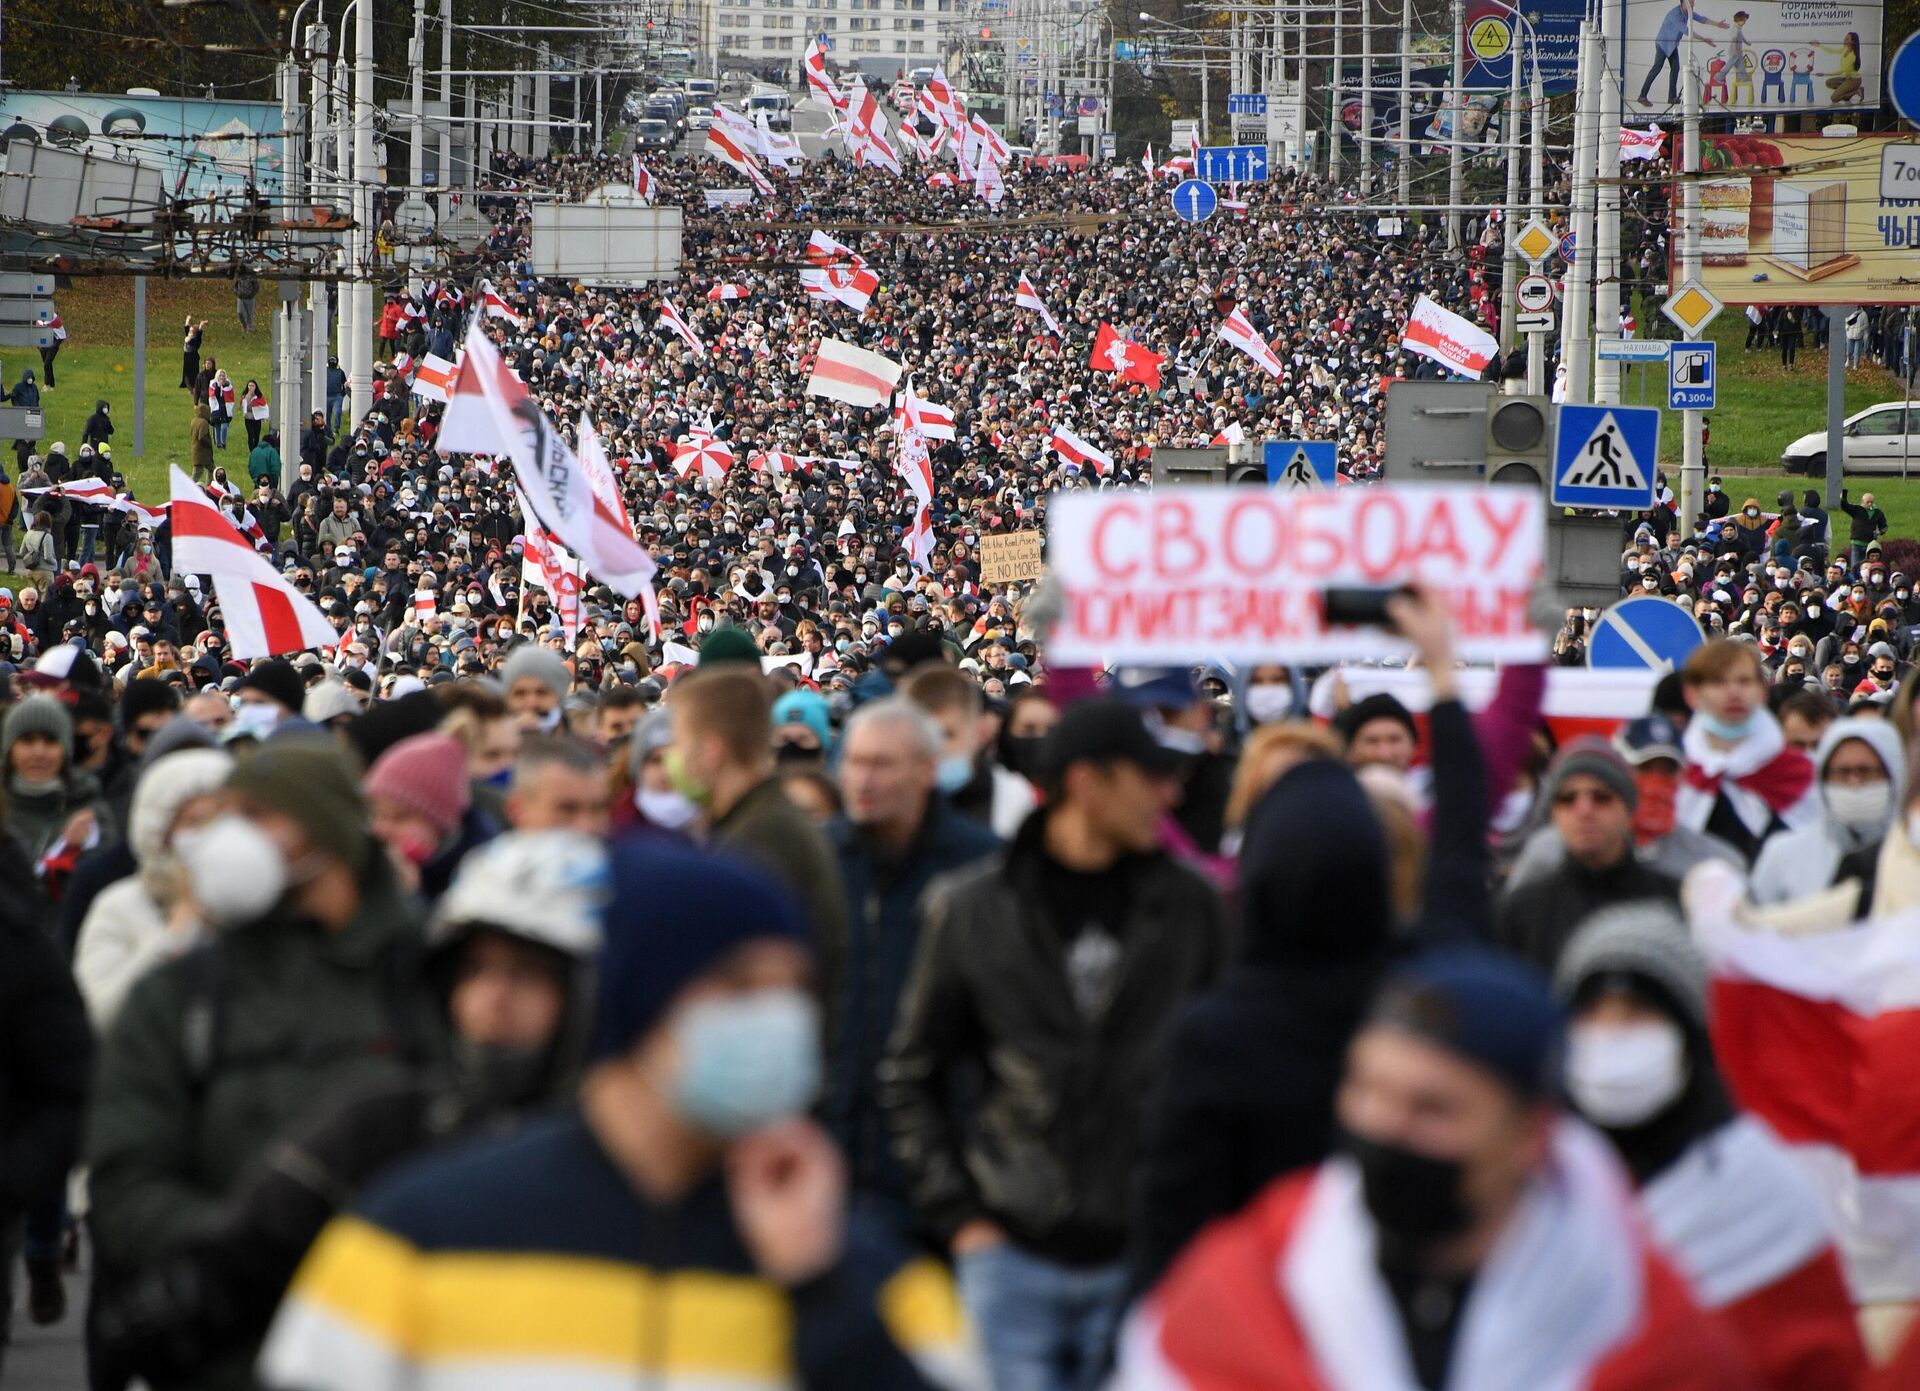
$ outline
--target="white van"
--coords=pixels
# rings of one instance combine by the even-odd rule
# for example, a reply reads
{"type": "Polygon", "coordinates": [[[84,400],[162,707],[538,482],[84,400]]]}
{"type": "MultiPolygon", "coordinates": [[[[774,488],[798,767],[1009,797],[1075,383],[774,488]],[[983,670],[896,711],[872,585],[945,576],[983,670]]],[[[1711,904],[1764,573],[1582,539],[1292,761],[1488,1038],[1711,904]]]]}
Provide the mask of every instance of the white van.
{"type": "Polygon", "coordinates": [[[769,127],[775,130],[790,130],[792,126],[790,95],[782,89],[760,86],[748,95],[746,102],[746,113],[751,120],[763,113],[767,114],[769,127]]]}

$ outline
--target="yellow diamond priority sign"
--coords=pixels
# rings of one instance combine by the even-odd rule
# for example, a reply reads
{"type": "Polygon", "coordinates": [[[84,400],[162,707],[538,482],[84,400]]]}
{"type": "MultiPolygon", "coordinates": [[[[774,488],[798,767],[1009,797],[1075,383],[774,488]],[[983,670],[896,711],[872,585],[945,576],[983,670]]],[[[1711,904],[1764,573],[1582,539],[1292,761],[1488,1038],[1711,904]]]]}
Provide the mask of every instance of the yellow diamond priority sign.
{"type": "Polygon", "coordinates": [[[1685,332],[1698,335],[1722,310],[1725,305],[1696,279],[1689,279],[1674,292],[1662,305],[1662,313],[1685,332]]]}
{"type": "Polygon", "coordinates": [[[1536,218],[1525,225],[1515,239],[1515,247],[1524,258],[1537,265],[1553,252],[1558,245],[1559,239],[1544,222],[1536,218]]]}

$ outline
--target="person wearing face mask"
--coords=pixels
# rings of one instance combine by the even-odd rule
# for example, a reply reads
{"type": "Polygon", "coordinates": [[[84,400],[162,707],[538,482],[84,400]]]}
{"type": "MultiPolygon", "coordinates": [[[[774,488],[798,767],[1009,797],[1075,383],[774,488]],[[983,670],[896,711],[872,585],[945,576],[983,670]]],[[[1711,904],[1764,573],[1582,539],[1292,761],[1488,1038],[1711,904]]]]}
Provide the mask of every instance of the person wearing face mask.
{"type": "Polygon", "coordinates": [[[1748,893],[1757,904],[1783,903],[1825,890],[1837,881],[1843,861],[1859,852],[1874,853],[1891,826],[1900,803],[1904,756],[1898,732],[1882,717],[1858,716],[1836,720],[1826,728],[1813,754],[1821,813],[1812,823],[1771,837],[1762,847],[1753,867],[1748,893]]]}
{"type": "Polygon", "coordinates": [[[1591,1391],[1758,1391],[1730,1332],[1701,1311],[1686,1283],[1644,1235],[1618,1161],[1599,1135],[1566,1119],[1555,1099],[1563,1041],[1563,1017],[1543,981],[1521,963],[1487,952],[1457,951],[1416,958],[1388,981],[1348,1052],[1336,1104],[1342,1151],[1324,1164],[1274,1181],[1245,1210],[1204,1232],[1131,1316],[1121,1336],[1117,1391],[1183,1387],[1411,1388],[1580,1386],[1591,1391]]]}
{"type": "Polygon", "coordinates": [[[1688,767],[1675,809],[1679,823],[1720,837],[1751,861],[1771,835],[1809,824],[1820,815],[1814,767],[1803,752],[1787,744],[1774,715],[1766,708],[1764,670],[1754,647],[1728,640],[1713,640],[1694,650],[1682,671],[1683,693],[1692,712],[1682,739],[1688,767]]]}
{"type": "Polygon", "coordinates": [[[830,716],[827,701],[814,690],[796,689],[781,696],[773,706],[773,746],[776,762],[783,767],[823,767],[834,748],[830,716]]]}
{"type": "Polygon", "coordinates": [[[473,804],[466,745],[451,733],[433,731],[404,738],[384,751],[371,766],[363,782],[372,833],[391,858],[398,880],[430,906],[446,890],[462,857],[497,834],[501,827],[473,804]]]}
{"type": "Polygon", "coordinates": [[[900,686],[901,694],[927,712],[943,731],[943,747],[935,773],[937,790],[964,816],[989,828],[998,839],[1011,839],[1039,801],[1031,782],[985,758],[988,723],[980,685],[945,662],[926,663],[910,673],[900,686]]]}
{"type": "MultiPolygon", "coordinates": [[[[214,931],[193,951],[158,966],[135,983],[103,1045],[88,1124],[92,1232],[97,1256],[96,1296],[113,1290],[213,1217],[241,1174],[292,1121],[333,1088],[395,1075],[431,1054],[438,1030],[417,988],[418,926],[368,825],[368,812],[347,755],[334,740],[316,735],[280,734],[233,768],[215,816],[174,843],[197,915],[214,931]]],[[[248,1386],[249,1350],[243,1347],[197,1376],[193,1385],[217,1390],[248,1386]]]]}
{"type": "Polygon", "coordinates": [[[509,716],[526,732],[554,733],[565,725],[565,714],[562,705],[572,684],[572,675],[561,656],[549,649],[529,643],[516,648],[500,667],[500,680],[506,691],[509,716]]]}
{"type": "Polygon", "coordinates": [[[808,933],[788,894],[735,861],[650,842],[614,846],[591,1041],[575,1104],[504,1139],[483,1139],[414,1163],[383,1180],[322,1232],[274,1322],[258,1368],[263,1385],[313,1391],[399,1391],[451,1376],[467,1382],[508,1375],[538,1385],[595,1376],[614,1384],[670,1384],[684,1379],[740,1386],[858,1387],[904,1391],[949,1384],[971,1374],[947,1279],[932,1261],[911,1259],[862,1217],[848,1214],[845,1169],[829,1138],[805,1116],[821,1085],[818,1012],[809,990],[808,933]],[[540,1252],[541,1279],[520,1275],[530,1249],[540,1252]],[[396,1306],[417,1311],[404,1330],[392,1321],[396,1306]],[[429,1297],[459,1280],[459,1300],[429,1297]]]}
{"type": "Polygon", "coordinates": [[[1750,497],[1743,501],[1740,512],[1733,518],[1733,540],[1744,559],[1757,560],[1766,553],[1768,524],[1755,497],[1750,497]]]}
{"type": "Polygon", "coordinates": [[[349,1195],[406,1156],[461,1135],[510,1131],[526,1114],[564,1102],[573,1092],[589,1031],[607,861],[600,841],[566,832],[504,834],[465,859],[430,924],[421,970],[431,1002],[444,1017],[451,1046],[444,1061],[323,1098],[278,1137],[266,1156],[222,1203],[215,1218],[179,1242],[94,1315],[104,1361],[164,1386],[186,1381],[233,1346],[259,1340],[306,1250],[349,1195]]]}
{"type": "Polygon", "coordinates": [[[847,937],[818,943],[829,1067],[822,1117],[849,1160],[851,1185],[904,1234],[916,1228],[904,1173],[893,1153],[876,1093],[878,1072],[920,934],[919,901],[933,878],[991,855],[1002,843],[987,827],[960,813],[938,789],[938,770],[948,738],[930,714],[909,697],[887,697],[860,707],[848,721],[836,774],[845,811],[830,829],[849,908],[847,937]]]}
{"type": "Polygon", "coordinates": [[[1284,666],[1255,666],[1248,675],[1240,703],[1250,725],[1257,726],[1279,722],[1291,718],[1302,703],[1291,672],[1284,666]]]}
{"type": "Polygon", "coordinates": [[[1708,965],[1678,914],[1667,904],[1623,904],[1595,915],[1571,938],[1555,974],[1555,989],[1571,1014],[1565,1083],[1572,1106],[1611,1140],[1632,1173],[1647,1226],[1702,1301],[1737,1337],[1762,1385],[1772,1391],[1820,1391],[1857,1385],[1867,1360],[1829,1219],[1817,1189],[1771,1129],[1736,1110],[1720,1075],[1707,1032],[1708,965]]]}
{"type": "Polygon", "coordinates": [[[1040,756],[1046,734],[1059,719],[1061,710],[1044,691],[1031,686],[1019,687],[1010,697],[1006,714],[996,741],[999,764],[1034,785],[1042,775],[1040,756]]]}

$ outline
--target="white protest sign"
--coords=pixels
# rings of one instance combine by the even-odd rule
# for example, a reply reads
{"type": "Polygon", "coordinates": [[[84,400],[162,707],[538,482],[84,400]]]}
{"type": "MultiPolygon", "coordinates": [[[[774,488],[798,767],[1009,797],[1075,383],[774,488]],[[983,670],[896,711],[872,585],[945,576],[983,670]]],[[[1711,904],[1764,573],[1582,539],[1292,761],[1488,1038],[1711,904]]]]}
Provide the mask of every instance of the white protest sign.
{"type": "Polygon", "coordinates": [[[1047,657],[1056,664],[1163,663],[1207,660],[1309,662],[1403,655],[1409,646],[1384,628],[1326,626],[1321,599],[1327,587],[1396,587],[1419,581],[1442,595],[1453,618],[1459,655],[1474,660],[1540,660],[1548,642],[1528,621],[1530,597],[1543,568],[1545,531],[1541,494],[1520,488],[1412,485],[1303,491],[1242,488],[1156,488],[1150,491],[1069,493],[1049,504],[1048,560],[1065,593],[1065,613],[1051,635],[1047,657]]]}

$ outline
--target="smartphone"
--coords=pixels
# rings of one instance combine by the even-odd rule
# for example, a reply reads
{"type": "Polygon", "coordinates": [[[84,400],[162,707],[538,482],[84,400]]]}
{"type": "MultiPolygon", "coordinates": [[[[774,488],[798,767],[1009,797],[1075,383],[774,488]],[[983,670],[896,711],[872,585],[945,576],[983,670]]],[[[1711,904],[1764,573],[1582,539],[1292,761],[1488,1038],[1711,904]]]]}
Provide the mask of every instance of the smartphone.
{"type": "Polygon", "coordinates": [[[1331,626],[1390,626],[1391,622],[1387,608],[1388,599],[1408,591],[1403,587],[1332,586],[1323,591],[1324,621],[1331,626]]]}

